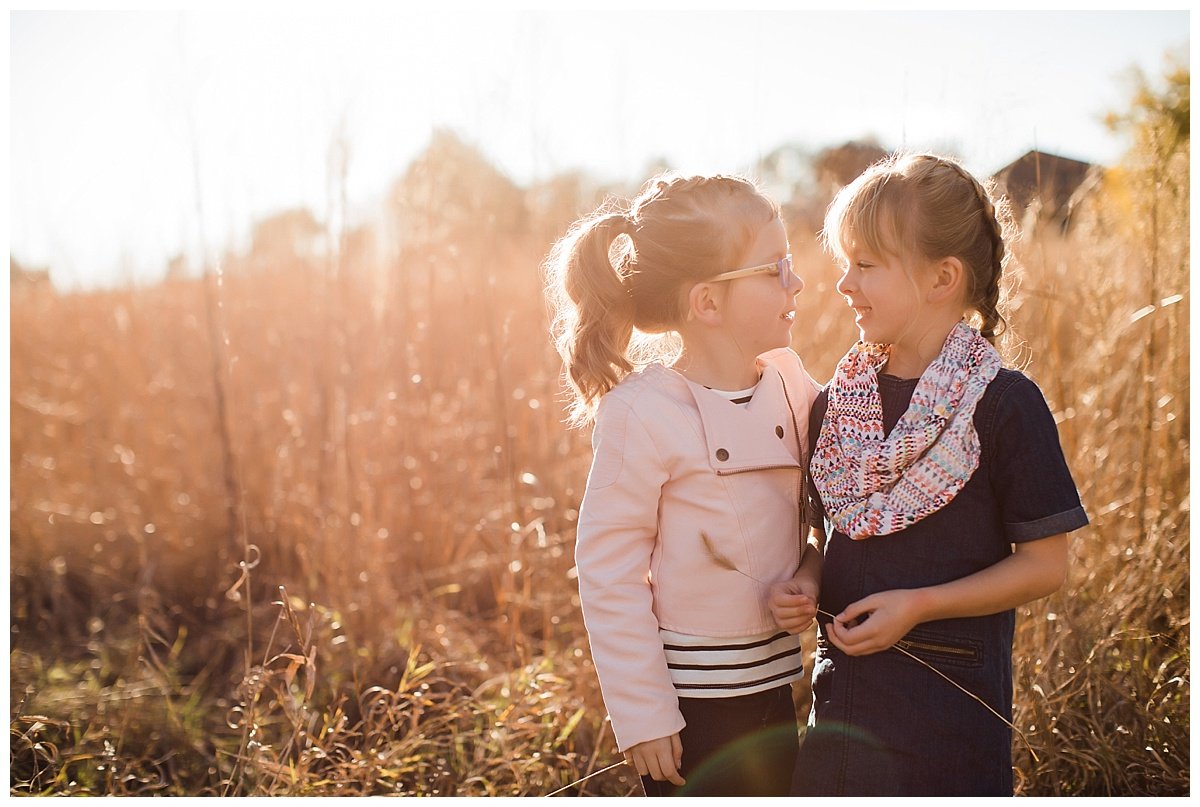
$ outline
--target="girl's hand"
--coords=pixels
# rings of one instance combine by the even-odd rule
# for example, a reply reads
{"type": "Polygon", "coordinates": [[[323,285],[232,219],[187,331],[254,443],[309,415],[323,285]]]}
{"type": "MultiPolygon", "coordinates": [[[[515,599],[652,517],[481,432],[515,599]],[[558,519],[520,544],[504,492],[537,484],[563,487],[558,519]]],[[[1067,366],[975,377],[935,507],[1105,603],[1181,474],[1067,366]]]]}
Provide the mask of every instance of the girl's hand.
{"type": "Polygon", "coordinates": [[[924,621],[921,610],[922,601],[920,591],[899,589],[881,592],[868,596],[846,607],[828,626],[827,633],[829,640],[847,655],[855,656],[875,653],[886,650],[892,646],[919,622],[924,621]]]}
{"type": "Polygon", "coordinates": [[[639,776],[648,776],[657,781],[668,781],[677,786],[682,786],[686,783],[679,773],[682,761],[682,745],[678,732],[670,736],[643,742],[632,746],[623,753],[627,762],[634,766],[639,776]]]}
{"type": "Polygon", "coordinates": [[[778,626],[792,634],[798,634],[809,628],[817,613],[817,599],[818,593],[816,584],[812,580],[794,578],[774,585],[770,589],[769,604],[773,616],[778,626]]]}

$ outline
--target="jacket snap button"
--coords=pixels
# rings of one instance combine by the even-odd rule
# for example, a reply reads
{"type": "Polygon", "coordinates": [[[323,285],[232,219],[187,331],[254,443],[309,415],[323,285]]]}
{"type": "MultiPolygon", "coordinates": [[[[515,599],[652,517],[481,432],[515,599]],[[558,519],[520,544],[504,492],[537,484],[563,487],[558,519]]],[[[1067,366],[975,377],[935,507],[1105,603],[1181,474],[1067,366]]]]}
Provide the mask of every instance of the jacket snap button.
{"type": "Polygon", "coordinates": [[[729,452],[723,448],[719,448],[715,453],[716,458],[720,461],[724,461],[728,460],[729,456],[729,452]]]}
{"type": "Polygon", "coordinates": [[[776,426],[775,431],[776,434],[781,440],[784,436],[785,432],[783,426],[776,426]]]}

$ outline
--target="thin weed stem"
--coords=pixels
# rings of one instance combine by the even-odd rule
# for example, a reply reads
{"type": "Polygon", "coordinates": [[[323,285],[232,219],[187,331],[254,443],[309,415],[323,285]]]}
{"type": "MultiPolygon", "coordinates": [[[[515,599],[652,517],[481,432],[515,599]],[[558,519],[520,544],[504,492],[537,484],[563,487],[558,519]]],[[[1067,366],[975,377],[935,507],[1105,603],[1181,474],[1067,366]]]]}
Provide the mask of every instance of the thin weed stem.
{"type": "Polygon", "coordinates": [[[580,779],[566,785],[546,795],[546,797],[554,796],[580,784],[596,776],[600,775],[627,763],[624,759],[614,764],[590,774],[580,779]]]}

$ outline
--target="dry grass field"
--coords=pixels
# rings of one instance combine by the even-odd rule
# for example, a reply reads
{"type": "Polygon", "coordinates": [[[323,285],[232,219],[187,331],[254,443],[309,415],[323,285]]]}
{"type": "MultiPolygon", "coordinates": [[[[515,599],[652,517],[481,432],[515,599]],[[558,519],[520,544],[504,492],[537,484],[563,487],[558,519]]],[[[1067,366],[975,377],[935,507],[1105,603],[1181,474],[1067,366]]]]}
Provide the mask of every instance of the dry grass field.
{"type": "MultiPolygon", "coordinates": [[[[616,753],[590,661],[572,571],[573,527],[590,457],[588,434],[565,429],[559,361],[549,343],[538,266],[556,235],[605,193],[570,175],[531,189],[513,186],[450,136],[440,136],[399,181],[376,226],[336,234],[297,212],[261,224],[247,250],[214,258],[206,277],[179,276],[142,288],[64,294],[13,283],[11,308],[10,787],[11,794],[448,795],[623,795],[638,787],[616,753]]],[[[1027,216],[1013,298],[1014,360],[1045,390],[1092,524],[1073,536],[1071,577],[1062,592],[1020,610],[1014,662],[1017,789],[1023,795],[1184,795],[1190,790],[1189,140],[1155,105],[1135,97],[1126,123],[1135,145],[1076,210],[1067,232],[1027,216]]],[[[834,287],[836,271],[799,218],[790,235],[807,287],[801,296],[793,344],[821,382],[856,335],[834,287]]]]}

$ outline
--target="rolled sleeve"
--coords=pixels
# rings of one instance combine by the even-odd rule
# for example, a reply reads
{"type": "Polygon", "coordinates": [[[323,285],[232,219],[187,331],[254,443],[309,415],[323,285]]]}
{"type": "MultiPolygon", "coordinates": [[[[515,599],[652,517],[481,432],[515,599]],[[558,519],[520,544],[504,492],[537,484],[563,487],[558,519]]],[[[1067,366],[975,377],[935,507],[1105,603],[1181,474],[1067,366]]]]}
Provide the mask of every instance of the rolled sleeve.
{"type": "Polygon", "coordinates": [[[1089,521],[1083,506],[1079,506],[1072,510],[1060,513],[1030,522],[1012,524],[1005,523],[1005,534],[1012,543],[1020,543],[1039,539],[1072,531],[1087,525],[1089,521]]]}

